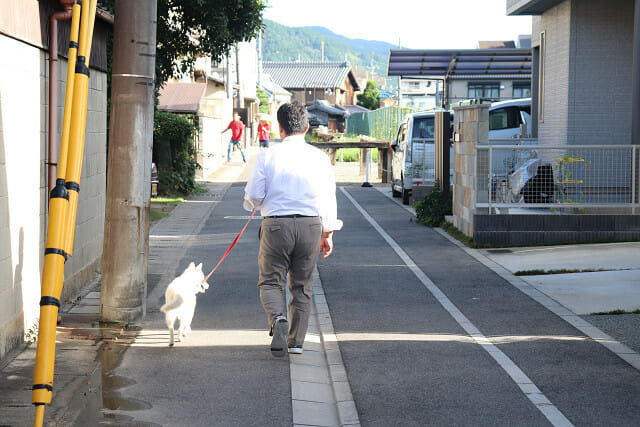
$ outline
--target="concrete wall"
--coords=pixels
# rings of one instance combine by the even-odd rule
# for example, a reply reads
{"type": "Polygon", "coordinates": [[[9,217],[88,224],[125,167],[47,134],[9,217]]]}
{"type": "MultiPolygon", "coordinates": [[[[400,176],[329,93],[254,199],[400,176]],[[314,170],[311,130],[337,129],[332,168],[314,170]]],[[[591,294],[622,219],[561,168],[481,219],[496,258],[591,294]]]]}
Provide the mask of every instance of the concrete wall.
{"type": "Polygon", "coordinates": [[[232,119],[233,111],[233,100],[227,99],[225,88],[209,83],[200,104],[199,119],[200,133],[198,139],[198,161],[203,169],[197,171],[197,178],[206,178],[218,168],[226,159],[227,148],[230,137],[230,131],[222,135],[221,133],[227,126],[232,119]]]}
{"type": "Polygon", "coordinates": [[[633,17],[634,5],[632,0],[566,0],[556,6],[549,9],[542,15],[533,19],[532,46],[540,46],[540,32],[545,32],[546,45],[541,60],[544,64],[543,117],[537,126],[541,144],[563,145],[568,144],[630,144],[631,114],[631,81],[633,17]]]}
{"type": "MultiPolygon", "coordinates": [[[[0,140],[0,233],[3,237],[0,241],[0,358],[23,341],[24,332],[32,327],[39,315],[40,285],[47,224],[46,165],[48,89],[47,83],[48,65],[45,51],[0,34],[0,140]]],[[[63,301],[75,293],[86,281],[95,276],[95,270],[99,269],[103,240],[106,170],[106,74],[95,70],[91,70],[87,120],[87,129],[73,255],[65,265],[65,284],[62,296],[63,301]]],[[[59,97],[57,104],[59,115],[58,132],[61,128],[67,64],[62,58],[59,62],[59,97]]]]}

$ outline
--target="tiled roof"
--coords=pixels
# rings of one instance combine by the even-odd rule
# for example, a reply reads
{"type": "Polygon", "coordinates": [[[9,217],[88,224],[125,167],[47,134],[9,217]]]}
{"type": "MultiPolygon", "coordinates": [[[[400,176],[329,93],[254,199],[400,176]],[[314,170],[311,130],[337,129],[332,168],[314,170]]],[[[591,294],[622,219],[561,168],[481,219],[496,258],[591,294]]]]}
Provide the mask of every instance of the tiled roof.
{"type": "Polygon", "coordinates": [[[263,74],[262,79],[262,89],[269,93],[280,95],[293,95],[288,91],[275,82],[273,80],[269,74],[263,74]]]}
{"type": "Polygon", "coordinates": [[[317,100],[312,104],[306,107],[309,112],[316,110],[323,111],[331,115],[343,116],[344,118],[350,114],[348,112],[339,108],[332,106],[325,100],[317,100]]]}
{"type": "Polygon", "coordinates": [[[200,101],[205,92],[206,84],[202,83],[172,82],[167,82],[162,88],[159,93],[158,104],[158,110],[179,113],[198,113],[200,106],[200,101]]]}
{"type": "Polygon", "coordinates": [[[370,112],[371,110],[359,105],[336,105],[336,107],[343,109],[349,113],[350,114],[365,112],[370,112]]]}
{"type": "MultiPolygon", "coordinates": [[[[336,88],[341,87],[344,81],[349,75],[351,71],[351,67],[348,62],[264,62],[263,67],[264,71],[269,74],[276,83],[286,89],[297,88],[336,88]]],[[[358,86],[351,72],[352,85],[358,90],[358,86]]]]}

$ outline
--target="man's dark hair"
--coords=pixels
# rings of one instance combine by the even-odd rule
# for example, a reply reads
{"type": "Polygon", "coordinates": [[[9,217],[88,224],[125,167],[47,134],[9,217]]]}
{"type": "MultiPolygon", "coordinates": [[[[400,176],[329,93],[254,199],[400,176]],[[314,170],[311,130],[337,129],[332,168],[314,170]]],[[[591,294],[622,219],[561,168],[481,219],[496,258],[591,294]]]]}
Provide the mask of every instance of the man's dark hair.
{"type": "Polygon", "coordinates": [[[278,122],[287,135],[301,134],[305,134],[308,124],[308,117],[306,107],[296,100],[284,104],[277,110],[277,118],[278,122]]]}

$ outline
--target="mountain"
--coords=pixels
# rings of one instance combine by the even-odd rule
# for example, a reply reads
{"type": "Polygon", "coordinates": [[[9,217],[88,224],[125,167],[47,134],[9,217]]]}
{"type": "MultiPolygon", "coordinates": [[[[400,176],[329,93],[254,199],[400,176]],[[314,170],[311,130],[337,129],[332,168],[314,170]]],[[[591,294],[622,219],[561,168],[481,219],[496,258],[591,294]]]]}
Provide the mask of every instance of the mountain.
{"type": "Polygon", "coordinates": [[[397,47],[393,44],[385,42],[359,39],[352,39],[334,33],[326,28],[317,26],[309,27],[288,27],[269,20],[265,20],[265,28],[263,40],[263,61],[317,61],[321,60],[322,43],[324,40],[324,59],[330,61],[348,61],[359,68],[371,71],[372,66],[375,73],[386,77],[389,54],[389,50],[397,47]]]}

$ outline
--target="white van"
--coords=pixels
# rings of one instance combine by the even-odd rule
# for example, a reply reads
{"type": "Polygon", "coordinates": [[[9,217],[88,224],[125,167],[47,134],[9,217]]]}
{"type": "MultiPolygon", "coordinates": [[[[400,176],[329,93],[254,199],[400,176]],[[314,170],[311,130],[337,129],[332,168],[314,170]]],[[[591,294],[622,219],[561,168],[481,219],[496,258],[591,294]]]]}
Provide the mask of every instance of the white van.
{"type": "MultiPolygon", "coordinates": [[[[413,188],[419,186],[433,187],[435,179],[434,142],[435,130],[435,111],[428,111],[409,114],[402,121],[391,145],[393,156],[391,168],[391,184],[393,197],[402,197],[403,204],[409,204],[413,188]]],[[[530,137],[531,131],[531,98],[524,98],[493,103],[489,109],[489,143],[499,145],[510,145],[514,143],[512,139],[530,137]]],[[[494,157],[493,164],[502,164],[509,159],[502,159],[498,155],[494,157]]],[[[453,171],[453,150],[451,150],[451,171],[453,171]]],[[[451,112],[451,126],[453,126],[453,112],[451,112]]]]}
{"type": "MultiPolygon", "coordinates": [[[[392,143],[393,156],[391,168],[392,182],[392,193],[394,197],[402,197],[403,204],[409,204],[413,188],[419,186],[433,186],[435,179],[434,144],[435,130],[435,111],[428,111],[409,114],[404,118],[392,143]]],[[[454,123],[452,117],[450,125],[454,123]]]]}

